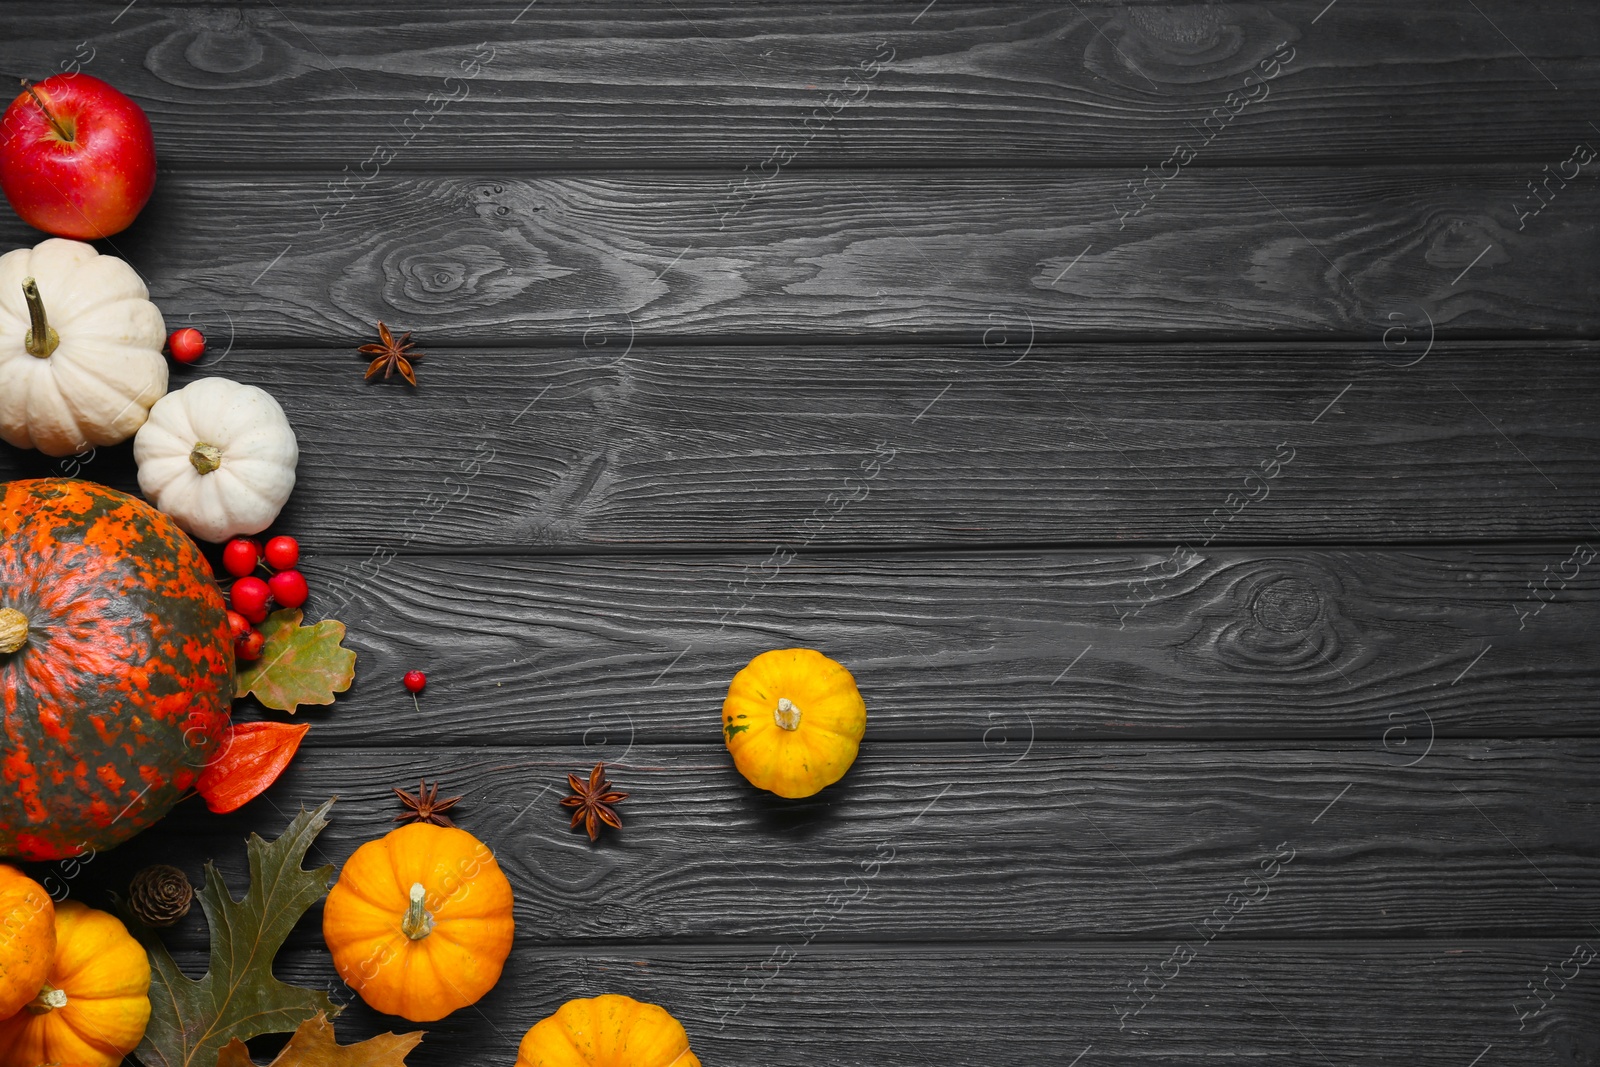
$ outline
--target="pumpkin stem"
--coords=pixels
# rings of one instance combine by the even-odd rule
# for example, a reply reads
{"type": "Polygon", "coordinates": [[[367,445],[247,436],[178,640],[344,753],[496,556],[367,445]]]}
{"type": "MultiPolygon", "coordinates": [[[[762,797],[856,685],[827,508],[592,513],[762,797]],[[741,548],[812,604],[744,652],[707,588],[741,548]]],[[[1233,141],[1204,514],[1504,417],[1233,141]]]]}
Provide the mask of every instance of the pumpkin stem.
{"type": "Polygon", "coordinates": [[[66,1007],[68,1003],[68,997],[64,990],[58,989],[46,984],[42,988],[34,1001],[27,1006],[29,1012],[36,1015],[46,1014],[50,1011],[66,1007]]]}
{"type": "Polygon", "coordinates": [[[27,616],[14,608],[0,608],[0,655],[8,655],[17,651],[26,643],[29,631],[29,622],[27,616]]]}
{"type": "Polygon", "coordinates": [[[31,327],[25,336],[24,345],[27,351],[32,355],[39,358],[48,358],[60,343],[59,335],[48,323],[43,303],[35,279],[29,276],[23,280],[22,287],[30,315],[31,327]]]}
{"type": "Polygon", "coordinates": [[[216,446],[202,442],[195,445],[189,457],[190,462],[199,474],[206,475],[216,470],[221,466],[222,458],[222,453],[216,446]]]}
{"type": "Polygon", "coordinates": [[[797,730],[800,724],[802,715],[801,710],[787,698],[780,698],[773,714],[776,725],[787,732],[797,730]]]}
{"type": "Polygon", "coordinates": [[[409,890],[410,903],[401,923],[401,930],[411,941],[417,941],[426,937],[432,932],[434,925],[433,916],[425,910],[424,906],[427,894],[426,888],[420,883],[414,883],[409,890]]]}

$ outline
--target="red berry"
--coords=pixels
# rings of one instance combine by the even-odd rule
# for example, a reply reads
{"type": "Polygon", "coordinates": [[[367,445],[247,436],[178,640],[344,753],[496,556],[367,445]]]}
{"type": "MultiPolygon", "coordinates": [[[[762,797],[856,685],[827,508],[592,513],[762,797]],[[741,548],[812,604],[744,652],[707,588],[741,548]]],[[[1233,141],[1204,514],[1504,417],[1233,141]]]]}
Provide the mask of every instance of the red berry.
{"type": "Polygon", "coordinates": [[[254,540],[243,538],[235,538],[227,543],[223,550],[222,558],[224,567],[233,577],[245,577],[253,572],[260,557],[260,548],[254,540]]]}
{"type": "Polygon", "coordinates": [[[403,684],[406,689],[414,694],[419,693],[424,689],[427,679],[425,673],[419,670],[409,670],[403,677],[403,684]]]}
{"type": "Polygon", "coordinates": [[[265,619],[267,612],[267,603],[270,593],[267,583],[253,576],[240,577],[231,587],[231,600],[233,609],[251,621],[258,623],[265,619]]]}
{"type": "Polygon", "coordinates": [[[227,613],[231,636],[236,641],[251,632],[251,623],[240,613],[230,609],[227,613]]]}
{"type": "Polygon", "coordinates": [[[201,358],[205,350],[205,339],[203,333],[197,329],[190,327],[173,331],[168,340],[168,349],[173,358],[180,363],[190,364],[201,358]]]}
{"type": "Polygon", "coordinates": [[[301,572],[291,569],[281,571],[270,578],[267,583],[273,597],[282,608],[298,608],[304,604],[308,596],[308,586],[301,572]]]}
{"type": "Polygon", "coordinates": [[[260,631],[252,629],[235,641],[236,658],[251,662],[258,659],[264,646],[265,637],[260,631]]]}
{"type": "Polygon", "coordinates": [[[272,538],[266,542],[264,549],[264,557],[268,565],[275,570],[281,571],[295,567],[299,559],[299,547],[297,541],[292,537],[280,535],[272,538]]]}

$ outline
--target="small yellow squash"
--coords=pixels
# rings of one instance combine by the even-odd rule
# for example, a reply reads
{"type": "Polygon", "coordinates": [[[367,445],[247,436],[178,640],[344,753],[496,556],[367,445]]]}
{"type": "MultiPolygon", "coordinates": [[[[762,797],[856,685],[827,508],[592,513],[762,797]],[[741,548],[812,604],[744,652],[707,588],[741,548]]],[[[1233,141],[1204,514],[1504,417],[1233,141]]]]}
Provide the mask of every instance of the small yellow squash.
{"type": "Polygon", "coordinates": [[[9,1018],[35,997],[45,982],[55,953],[55,911],[52,899],[42,886],[12,866],[0,864],[0,1019],[9,1018]]]}
{"type": "Polygon", "coordinates": [[[419,1022],[435,1021],[480,999],[497,983],[512,945],[514,929],[512,888],[487,846],[465,830],[415,822],[359,847],[346,864],[324,907],[324,937],[341,978],[375,1010],[419,1022]]]}
{"type": "Polygon", "coordinates": [[[151,972],[146,952],[116,917],[71,900],[55,906],[56,950],[45,982],[28,1004],[0,1025],[0,1067],[37,1067],[41,1064],[70,1064],[76,1067],[117,1067],[142,1039],[151,1013],[149,995],[151,972]]]}
{"type": "Polygon", "coordinates": [[[722,712],[724,739],[738,769],[754,785],[787,798],[808,797],[840,779],[855,760],[866,723],[866,707],[850,672],[840,664],[812,649],[786,649],[766,652],[754,658],[732,681],[722,712]]]}
{"type": "Polygon", "coordinates": [[[660,1006],[640,1002],[624,995],[606,994],[594,998],[569,1000],[554,1014],[533,1025],[521,1042],[515,1067],[700,1067],[700,1061],[690,1049],[687,1035],[681,1024],[660,1006]]]}

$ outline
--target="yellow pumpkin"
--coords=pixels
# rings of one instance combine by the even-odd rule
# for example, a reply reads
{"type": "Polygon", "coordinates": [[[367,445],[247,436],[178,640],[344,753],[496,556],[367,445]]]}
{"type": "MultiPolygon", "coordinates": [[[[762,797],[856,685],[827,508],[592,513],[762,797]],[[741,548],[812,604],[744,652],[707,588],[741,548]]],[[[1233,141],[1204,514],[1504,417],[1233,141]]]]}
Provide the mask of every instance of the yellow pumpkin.
{"type": "Polygon", "coordinates": [[[465,830],[416,822],[359,847],[345,865],[324,906],[324,938],[341,978],[376,1010],[418,1022],[434,1021],[479,1000],[497,983],[512,945],[514,929],[512,888],[487,846],[465,830]]]}
{"type": "Polygon", "coordinates": [[[149,997],[151,972],[146,952],[115,916],[68,900],[55,907],[55,953],[44,983],[30,1003],[0,1025],[0,1067],[35,1067],[40,1064],[71,1064],[77,1067],[116,1067],[142,1040],[151,1012],[149,997]]]}
{"type": "Polygon", "coordinates": [[[55,953],[55,911],[52,899],[42,886],[12,866],[0,864],[0,1019],[9,1018],[35,997],[45,982],[55,953]]]}
{"type": "Polygon", "coordinates": [[[724,739],[739,771],[754,785],[787,798],[808,797],[840,779],[855,760],[866,723],[866,706],[848,669],[812,649],[784,649],[759,654],[734,677],[722,709],[724,739]]]}
{"type": "Polygon", "coordinates": [[[533,1025],[521,1041],[515,1067],[700,1067],[700,1061],[690,1049],[687,1035],[682,1025],[661,1006],[642,1003],[624,995],[606,994],[594,998],[569,1000],[554,1014],[533,1025]]]}

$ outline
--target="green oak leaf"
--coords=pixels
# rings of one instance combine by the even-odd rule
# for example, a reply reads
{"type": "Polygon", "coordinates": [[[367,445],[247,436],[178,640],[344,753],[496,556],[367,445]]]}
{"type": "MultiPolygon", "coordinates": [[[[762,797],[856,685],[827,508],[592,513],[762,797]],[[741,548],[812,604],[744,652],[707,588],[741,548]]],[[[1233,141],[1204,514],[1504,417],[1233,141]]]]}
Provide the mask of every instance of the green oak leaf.
{"type": "Polygon", "coordinates": [[[335,800],[331,799],[312,812],[301,811],[281,837],[269,843],[253,833],[247,842],[251,884],[242,901],[234,901],[211,862],[207,861],[205,883],[198,894],[210,931],[209,968],[198,982],[184,975],[154,932],[140,924],[122,900],[116,903],[125,923],[146,948],[152,968],[150,995],[152,1011],[146,1034],[133,1054],[144,1067],[214,1067],[230,1041],[264,1034],[292,1032],[321,1013],[332,1016],[340,1010],[322,991],[299,988],[279,981],[272,973],[273,960],[299,918],[327,892],[334,870],[331,865],[307,872],[299,866],[317,834],[327,825],[326,815],[335,800]]]}
{"type": "Polygon", "coordinates": [[[356,654],[341,644],[346,632],[344,624],[335,620],[324,620],[311,626],[301,626],[302,613],[297,609],[286,609],[271,614],[260,627],[265,640],[261,655],[255,662],[239,664],[236,685],[237,698],[253,693],[264,707],[293,713],[301,704],[325,705],[333,703],[335,694],[346,691],[353,682],[356,654]]]}

